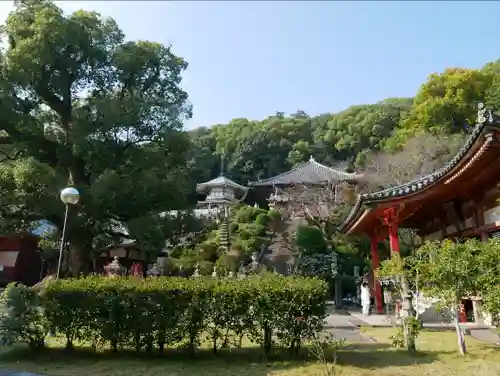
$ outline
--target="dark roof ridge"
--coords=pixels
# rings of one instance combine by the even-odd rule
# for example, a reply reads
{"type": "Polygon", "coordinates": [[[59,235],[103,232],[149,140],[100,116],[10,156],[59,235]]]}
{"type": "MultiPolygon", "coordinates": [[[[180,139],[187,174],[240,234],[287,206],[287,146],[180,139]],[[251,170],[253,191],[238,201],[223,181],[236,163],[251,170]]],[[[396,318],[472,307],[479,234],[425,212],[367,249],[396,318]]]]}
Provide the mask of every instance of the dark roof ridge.
{"type": "Polygon", "coordinates": [[[227,185],[240,190],[244,191],[248,190],[248,188],[237,183],[232,180],[224,175],[225,174],[220,174],[220,175],[213,179],[209,180],[209,181],[197,184],[197,191],[201,189],[212,187],[225,186],[227,185]]]}
{"type": "MultiPolygon", "coordinates": [[[[346,179],[338,179],[341,180],[346,180],[350,179],[354,180],[358,179],[362,177],[362,175],[355,173],[350,173],[334,168],[325,165],[318,162],[311,156],[309,160],[301,163],[297,165],[291,169],[280,174],[248,183],[251,186],[256,186],[280,184],[279,179],[284,177],[289,176],[296,172],[309,166],[314,166],[317,168],[328,170],[335,174],[342,176],[342,177],[346,179]]],[[[326,179],[320,181],[326,181],[333,180],[335,179],[326,179]]]]}

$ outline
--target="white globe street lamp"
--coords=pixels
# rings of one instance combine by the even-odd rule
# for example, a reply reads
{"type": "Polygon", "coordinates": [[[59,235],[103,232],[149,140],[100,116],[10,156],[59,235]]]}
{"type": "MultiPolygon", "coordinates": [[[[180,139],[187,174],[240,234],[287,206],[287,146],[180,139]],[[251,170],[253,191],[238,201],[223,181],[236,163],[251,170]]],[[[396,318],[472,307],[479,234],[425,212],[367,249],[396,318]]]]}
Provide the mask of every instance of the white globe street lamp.
{"type": "Polygon", "coordinates": [[[76,205],[79,201],[80,195],[77,189],[69,187],[62,190],[60,194],[60,198],[65,206],[65,214],[64,218],[62,236],[61,240],[57,272],[56,278],[59,278],[62,260],[63,250],[64,252],[64,246],[66,235],[66,231],[67,221],[68,217],[69,205],[76,205]]]}
{"type": "Polygon", "coordinates": [[[77,189],[76,189],[72,187],[69,187],[62,190],[60,196],[61,201],[66,205],[70,204],[74,205],[78,203],[79,201],[80,195],[77,189]]]}

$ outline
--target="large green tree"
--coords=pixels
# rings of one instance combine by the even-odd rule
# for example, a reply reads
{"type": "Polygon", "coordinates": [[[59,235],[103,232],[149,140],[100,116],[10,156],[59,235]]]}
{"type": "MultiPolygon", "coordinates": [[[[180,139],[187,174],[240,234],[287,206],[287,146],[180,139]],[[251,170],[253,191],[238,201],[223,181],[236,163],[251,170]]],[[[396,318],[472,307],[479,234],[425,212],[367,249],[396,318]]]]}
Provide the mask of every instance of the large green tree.
{"type": "Polygon", "coordinates": [[[387,143],[388,148],[396,149],[421,132],[430,132],[436,134],[465,132],[477,121],[477,102],[484,102],[491,90],[495,75],[493,71],[488,69],[478,70],[459,68],[448,68],[443,73],[430,75],[426,83],[422,85],[414,100],[413,106],[407,116],[402,119],[394,135],[387,143]]]}
{"type": "Polygon", "coordinates": [[[25,0],[9,15],[3,29],[8,42],[0,55],[0,142],[4,156],[0,169],[0,196],[2,221],[9,228],[27,226],[34,221],[45,219],[61,229],[64,209],[58,197],[60,189],[67,185],[75,186],[81,193],[81,201],[70,213],[68,236],[73,274],[82,272],[88,264],[91,249],[99,246],[100,242],[125,237],[136,239],[147,249],[156,249],[164,242],[165,228],[160,211],[183,208],[187,181],[185,172],[187,137],[181,130],[183,121],[191,115],[186,92],[180,88],[181,74],[188,64],[168,47],[147,41],[125,41],[123,33],[115,22],[94,12],[78,11],[67,16],[52,2],[40,0],[25,0]]]}

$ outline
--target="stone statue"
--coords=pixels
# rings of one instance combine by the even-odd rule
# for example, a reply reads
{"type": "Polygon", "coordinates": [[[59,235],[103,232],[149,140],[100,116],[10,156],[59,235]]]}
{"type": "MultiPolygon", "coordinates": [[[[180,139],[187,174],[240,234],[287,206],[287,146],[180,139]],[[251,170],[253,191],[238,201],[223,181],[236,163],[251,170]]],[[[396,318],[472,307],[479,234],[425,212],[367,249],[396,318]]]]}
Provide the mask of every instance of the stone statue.
{"type": "Polygon", "coordinates": [[[148,269],[146,273],[149,276],[158,276],[159,274],[158,266],[156,262],[152,264],[151,265],[148,269]]]}
{"type": "Polygon", "coordinates": [[[121,273],[123,269],[119,262],[119,257],[115,255],[112,262],[105,267],[108,277],[115,277],[120,276],[121,273]]]}
{"type": "Polygon", "coordinates": [[[295,260],[292,258],[291,258],[287,260],[286,265],[286,270],[288,275],[293,275],[294,273],[295,260]]]}
{"type": "Polygon", "coordinates": [[[231,271],[228,273],[228,277],[230,278],[234,278],[234,273],[235,272],[231,271]]]}
{"type": "Polygon", "coordinates": [[[477,115],[478,117],[477,121],[480,125],[481,124],[485,123],[486,121],[493,122],[493,119],[491,111],[485,107],[484,103],[478,103],[478,111],[477,115]]]}
{"type": "Polygon", "coordinates": [[[251,256],[252,261],[251,264],[251,270],[254,274],[255,273],[257,272],[259,267],[258,254],[257,252],[253,252],[251,256]]]}
{"type": "Polygon", "coordinates": [[[241,262],[238,272],[238,278],[240,278],[241,279],[246,277],[245,269],[243,265],[243,262],[241,262]]]}
{"type": "Polygon", "coordinates": [[[198,262],[195,266],[195,269],[193,275],[194,278],[199,278],[200,276],[199,268],[199,264],[198,262]]]}
{"type": "Polygon", "coordinates": [[[217,278],[217,267],[214,266],[213,268],[212,277],[213,278],[217,278]]]}

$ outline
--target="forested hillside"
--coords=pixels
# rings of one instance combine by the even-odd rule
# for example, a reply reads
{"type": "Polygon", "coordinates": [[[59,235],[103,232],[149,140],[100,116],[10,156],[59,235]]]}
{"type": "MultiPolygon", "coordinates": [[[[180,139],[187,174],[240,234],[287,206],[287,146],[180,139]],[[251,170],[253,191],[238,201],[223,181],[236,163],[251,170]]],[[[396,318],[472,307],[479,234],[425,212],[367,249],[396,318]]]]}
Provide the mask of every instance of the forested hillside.
{"type": "MultiPolygon", "coordinates": [[[[220,155],[224,153],[228,172],[231,177],[241,183],[278,174],[313,156],[318,161],[330,166],[348,163],[349,167],[359,170],[366,169],[364,156],[375,153],[382,154],[392,153],[406,145],[408,141],[423,132],[434,134],[438,144],[449,144],[449,136],[453,135],[454,144],[460,144],[462,137],[475,122],[478,102],[483,102],[495,109],[500,109],[500,60],[486,64],[481,70],[450,68],[441,73],[431,74],[413,98],[388,98],[374,104],[362,104],[352,106],[339,113],[329,113],[313,116],[299,110],[293,114],[276,113],[263,120],[235,119],[228,124],[218,124],[208,128],[198,128],[188,133],[194,145],[190,162],[198,179],[207,180],[219,171],[220,155]]],[[[448,145],[451,153],[455,151],[457,145],[448,145]]],[[[432,138],[426,137],[426,142],[432,144],[432,138]]]]}

